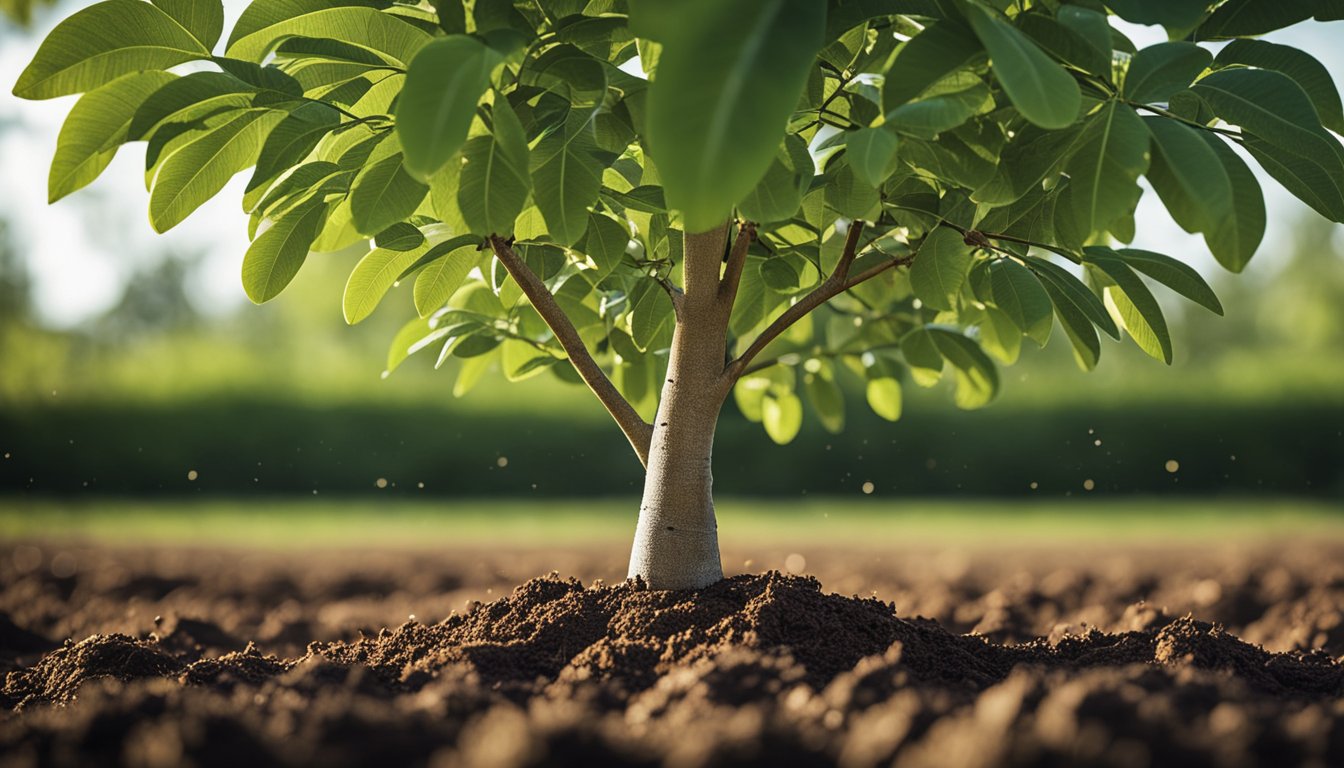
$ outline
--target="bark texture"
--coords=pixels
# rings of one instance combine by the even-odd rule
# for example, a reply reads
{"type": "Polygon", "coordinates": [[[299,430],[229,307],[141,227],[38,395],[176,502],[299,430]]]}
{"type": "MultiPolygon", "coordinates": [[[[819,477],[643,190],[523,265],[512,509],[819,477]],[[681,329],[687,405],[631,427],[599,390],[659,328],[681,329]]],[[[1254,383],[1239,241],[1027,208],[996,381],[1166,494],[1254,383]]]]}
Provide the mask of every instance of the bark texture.
{"type": "Polygon", "coordinates": [[[727,226],[711,232],[687,236],[684,266],[686,291],[677,304],[677,318],[667,374],[651,438],[644,491],[628,575],[641,578],[653,589],[699,589],[723,579],[712,493],[712,446],[719,413],[728,390],[724,373],[727,316],[732,304],[720,300],[719,279],[727,226]]]}

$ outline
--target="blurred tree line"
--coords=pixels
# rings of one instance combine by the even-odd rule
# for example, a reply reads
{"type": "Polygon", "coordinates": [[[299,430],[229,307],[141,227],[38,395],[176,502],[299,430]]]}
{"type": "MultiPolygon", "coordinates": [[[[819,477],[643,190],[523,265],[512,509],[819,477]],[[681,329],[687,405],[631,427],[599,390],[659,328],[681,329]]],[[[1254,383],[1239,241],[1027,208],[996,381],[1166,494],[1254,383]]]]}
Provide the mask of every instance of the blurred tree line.
{"type": "MultiPolygon", "coordinates": [[[[27,270],[11,236],[0,242],[0,453],[0,493],[345,493],[571,495],[635,493],[642,477],[614,429],[584,392],[545,376],[505,388],[482,385],[460,401],[451,397],[452,371],[433,371],[433,356],[417,356],[385,381],[381,376],[387,344],[403,320],[392,300],[368,323],[351,329],[342,321],[338,291],[357,255],[325,257],[300,276],[286,300],[217,314],[192,302],[201,258],[170,253],[127,279],[121,299],[105,312],[68,331],[43,327],[27,270]],[[604,466],[603,473],[574,472],[580,466],[604,466]]],[[[780,449],[734,413],[726,414],[716,449],[718,487],[726,494],[777,495],[856,493],[870,480],[879,494],[1268,493],[1344,497],[1344,245],[1339,227],[1312,221],[1297,226],[1295,240],[1253,262],[1251,279],[1214,279],[1228,316],[1171,311],[1170,320],[1183,356],[1167,369],[1126,343],[1106,346],[1101,367],[1089,375],[1077,370],[1060,333],[1049,346],[1006,368],[1002,401],[979,413],[957,412],[946,392],[905,388],[910,402],[901,421],[891,425],[855,413],[840,436],[811,427],[794,444],[780,449]]]]}

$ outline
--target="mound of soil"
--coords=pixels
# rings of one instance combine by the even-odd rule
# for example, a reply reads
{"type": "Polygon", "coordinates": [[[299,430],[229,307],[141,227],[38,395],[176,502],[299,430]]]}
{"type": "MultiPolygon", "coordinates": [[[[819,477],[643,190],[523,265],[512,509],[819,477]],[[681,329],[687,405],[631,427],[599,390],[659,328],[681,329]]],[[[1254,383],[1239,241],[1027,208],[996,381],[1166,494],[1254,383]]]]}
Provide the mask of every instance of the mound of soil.
{"type": "Polygon", "coordinates": [[[0,748],[18,764],[107,761],[137,764],[217,763],[498,765],[956,765],[1039,764],[1163,765],[1276,763],[1339,765],[1344,758],[1344,664],[1321,651],[1271,653],[1200,620],[1152,615],[1135,631],[1068,633],[1018,644],[950,632],[932,620],[899,617],[892,602],[824,593],[816,579],[771,572],[733,577],[700,592],[651,592],[637,582],[588,586],[553,575],[529,580],[506,597],[470,606],[434,625],[415,621],[344,640],[314,642],[297,658],[280,658],[257,649],[227,650],[234,634],[199,618],[143,638],[108,633],[65,644],[7,675],[2,693],[14,713],[0,723],[0,748]]]}

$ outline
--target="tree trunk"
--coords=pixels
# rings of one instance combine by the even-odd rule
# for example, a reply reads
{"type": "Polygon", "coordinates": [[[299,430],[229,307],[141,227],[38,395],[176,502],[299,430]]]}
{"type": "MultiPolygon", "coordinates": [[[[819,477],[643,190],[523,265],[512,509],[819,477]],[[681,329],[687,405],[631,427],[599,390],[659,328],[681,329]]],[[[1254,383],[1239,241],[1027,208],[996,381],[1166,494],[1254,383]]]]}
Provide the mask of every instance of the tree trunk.
{"type": "Polygon", "coordinates": [[[686,293],[677,298],[677,321],[670,352],[668,370],[653,428],[644,491],[628,574],[629,578],[640,577],[653,589],[701,589],[722,579],[712,488],[712,445],[720,410],[728,390],[723,376],[726,345],[727,308],[718,299],[717,287],[726,229],[686,238],[686,293]]]}

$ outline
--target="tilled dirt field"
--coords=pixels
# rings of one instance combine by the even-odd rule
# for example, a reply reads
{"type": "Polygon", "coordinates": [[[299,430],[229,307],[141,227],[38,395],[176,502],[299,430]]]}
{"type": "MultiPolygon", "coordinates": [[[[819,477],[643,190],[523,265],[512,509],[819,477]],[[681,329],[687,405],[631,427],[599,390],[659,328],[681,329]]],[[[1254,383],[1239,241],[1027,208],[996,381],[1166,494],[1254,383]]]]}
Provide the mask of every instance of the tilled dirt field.
{"type": "Polygon", "coordinates": [[[838,546],[728,548],[724,564],[738,575],[700,594],[650,592],[624,582],[620,546],[364,553],[101,548],[38,543],[0,544],[0,672],[5,674],[0,721],[0,766],[125,764],[141,766],[208,765],[843,765],[952,766],[1005,765],[1344,765],[1344,543],[1316,541],[1227,546],[993,548],[838,546]]]}

